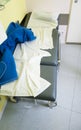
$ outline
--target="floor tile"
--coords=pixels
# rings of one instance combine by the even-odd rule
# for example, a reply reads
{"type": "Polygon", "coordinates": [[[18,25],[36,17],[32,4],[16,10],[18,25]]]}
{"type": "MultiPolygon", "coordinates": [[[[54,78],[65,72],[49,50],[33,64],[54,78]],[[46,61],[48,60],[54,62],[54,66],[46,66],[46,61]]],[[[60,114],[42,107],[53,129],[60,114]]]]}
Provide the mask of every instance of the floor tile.
{"type": "Polygon", "coordinates": [[[81,45],[74,45],[68,44],[65,44],[61,45],[61,55],[66,56],[68,56],[69,59],[74,56],[77,57],[81,50],[81,45]]]}
{"type": "MultiPolygon", "coordinates": [[[[79,52],[77,49],[75,50],[76,49],[69,46],[69,45],[65,46],[62,45],[62,49],[61,50],[62,52],[61,52],[61,63],[60,63],[60,71],[61,71],[61,73],[66,73],[68,76],[76,76],[77,73],[77,60],[78,60],[79,52]],[[75,51],[77,52],[75,53],[75,51]],[[76,51],[77,50],[77,51],[76,51]]],[[[73,46],[74,47],[74,46],[73,46]]]]}
{"type": "Polygon", "coordinates": [[[62,108],[58,107],[56,107],[52,109],[46,108],[47,107],[37,106],[39,107],[35,107],[31,109],[30,108],[27,112],[26,110],[24,117],[23,115],[22,125],[20,130],[23,130],[21,129],[26,130],[26,129],[33,130],[46,130],[44,129],[49,130],[54,130],[52,129],[59,130],[68,130],[70,116],[71,112],[62,108]]]}
{"type": "Polygon", "coordinates": [[[79,76],[76,80],[76,87],[75,88],[73,102],[72,111],[75,111],[81,113],[81,77],[79,76]]]}
{"type": "Polygon", "coordinates": [[[3,130],[20,130],[19,125],[20,121],[21,122],[23,115],[24,111],[19,107],[20,105],[19,104],[17,105],[13,103],[8,103],[6,109],[0,122],[0,129],[3,130]]]}
{"type": "Polygon", "coordinates": [[[58,76],[57,89],[57,101],[58,105],[59,105],[66,108],[71,110],[73,98],[75,83],[75,81],[73,77],[67,76],[67,74],[60,74],[62,75],[58,76]]]}
{"type": "Polygon", "coordinates": [[[72,112],[71,120],[70,125],[70,130],[81,130],[81,114],[72,112]]]}
{"type": "Polygon", "coordinates": [[[79,55],[79,58],[77,60],[77,75],[76,76],[81,78],[81,59],[79,55]]]}
{"type": "Polygon", "coordinates": [[[62,45],[61,48],[61,61],[58,74],[57,83],[57,99],[58,105],[59,105],[68,109],[72,109],[72,105],[74,96],[74,92],[76,85],[76,79],[77,75],[81,75],[79,74],[80,72],[76,70],[80,70],[78,66],[78,62],[76,61],[78,61],[81,47],[79,49],[79,46],[73,45],[75,46],[71,45],[62,45]]]}

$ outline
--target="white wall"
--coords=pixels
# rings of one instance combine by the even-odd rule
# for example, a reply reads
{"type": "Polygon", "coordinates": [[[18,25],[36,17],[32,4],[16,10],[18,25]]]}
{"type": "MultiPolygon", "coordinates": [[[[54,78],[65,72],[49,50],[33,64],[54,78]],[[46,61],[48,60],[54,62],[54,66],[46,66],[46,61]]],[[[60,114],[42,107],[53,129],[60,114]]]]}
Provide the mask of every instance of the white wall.
{"type": "Polygon", "coordinates": [[[4,9],[0,11],[0,20],[4,27],[6,29],[11,21],[15,21],[14,22],[18,20],[19,20],[20,23],[22,19],[26,13],[26,11],[25,0],[11,0],[6,4],[4,9]]]}
{"type": "Polygon", "coordinates": [[[70,3],[71,0],[26,0],[27,4],[26,2],[27,8],[27,10],[28,12],[34,10],[50,11],[58,13],[69,13],[69,9],[70,3]]]}

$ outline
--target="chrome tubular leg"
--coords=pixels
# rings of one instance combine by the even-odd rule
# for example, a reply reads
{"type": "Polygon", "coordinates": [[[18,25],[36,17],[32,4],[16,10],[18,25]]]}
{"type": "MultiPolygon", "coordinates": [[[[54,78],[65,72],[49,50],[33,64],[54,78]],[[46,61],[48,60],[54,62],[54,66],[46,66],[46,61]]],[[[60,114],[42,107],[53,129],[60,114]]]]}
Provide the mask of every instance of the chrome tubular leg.
{"type": "Polygon", "coordinates": [[[55,107],[56,105],[57,107],[57,102],[55,101],[48,101],[48,106],[51,108],[55,107]]]}

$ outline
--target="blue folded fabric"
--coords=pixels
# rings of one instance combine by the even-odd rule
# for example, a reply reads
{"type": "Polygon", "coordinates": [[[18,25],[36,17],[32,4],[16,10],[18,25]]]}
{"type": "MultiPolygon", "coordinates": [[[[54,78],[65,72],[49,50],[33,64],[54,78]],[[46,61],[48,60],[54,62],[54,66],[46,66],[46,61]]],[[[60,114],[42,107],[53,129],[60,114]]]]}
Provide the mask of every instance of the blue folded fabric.
{"type": "Polygon", "coordinates": [[[9,26],[9,28],[7,32],[8,32],[8,38],[0,45],[0,49],[1,53],[3,52],[5,48],[9,48],[11,51],[13,53],[15,49],[17,44],[21,44],[26,42],[27,41],[31,41],[36,39],[36,35],[35,37],[34,34],[31,29],[28,29],[20,26],[14,27],[13,26],[15,24],[11,24],[12,26],[9,26]],[[13,28],[13,32],[12,30],[13,28]],[[11,34],[10,32],[11,30],[11,34]]]}
{"type": "Polygon", "coordinates": [[[14,33],[17,33],[15,34],[16,37],[19,37],[19,34],[21,38],[23,36],[23,40],[24,40],[23,43],[24,41],[31,41],[37,38],[36,37],[33,32],[33,33],[31,28],[26,28],[17,23],[12,22],[9,25],[6,31],[7,36],[9,37],[9,36],[14,36],[14,33]],[[20,34],[22,34],[21,36],[20,34]],[[19,33],[20,33],[20,34],[19,33]],[[23,35],[24,34],[24,35],[23,35]]]}
{"type": "Polygon", "coordinates": [[[35,37],[34,34],[31,29],[28,29],[23,27],[16,23],[12,22],[12,24],[11,22],[7,30],[7,32],[8,37],[0,46],[0,85],[3,85],[4,84],[15,80],[18,79],[18,75],[17,74],[15,62],[13,56],[13,54],[17,44],[21,44],[26,42],[27,41],[31,41],[36,39],[36,35],[35,37]]]}
{"type": "Polygon", "coordinates": [[[17,70],[16,72],[16,67],[13,56],[10,50],[9,49],[5,49],[5,50],[2,57],[1,56],[0,63],[0,85],[3,85],[4,84],[15,80],[18,79],[17,70]]]}
{"type": "Polygon", "coordinates": [[[17,27],[22,27],[17,23],[11,22],[7,28],[6,33],[8,37],[14,30],[15,32],[15,29],[19,28],[17,27]]]}

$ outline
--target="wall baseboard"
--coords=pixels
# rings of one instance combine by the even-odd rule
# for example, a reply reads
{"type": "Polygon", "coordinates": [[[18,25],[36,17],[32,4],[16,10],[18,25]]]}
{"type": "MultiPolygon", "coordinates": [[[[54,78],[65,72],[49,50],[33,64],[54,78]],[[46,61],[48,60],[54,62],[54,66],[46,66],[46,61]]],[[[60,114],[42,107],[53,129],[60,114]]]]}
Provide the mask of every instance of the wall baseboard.
{"type": "Polygon", "coordinates": [[[68,44],[77,45],[81,45],[81,43],[71,42],[66,42],[66,44],[67,44],[70,45],[68,44]]]}

